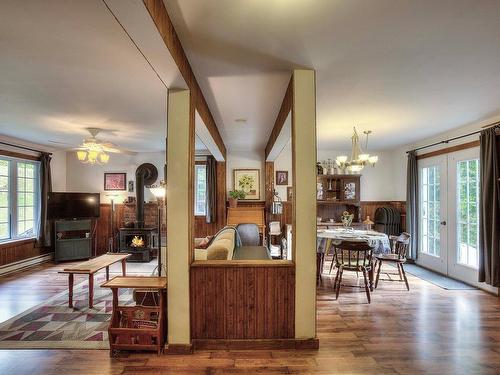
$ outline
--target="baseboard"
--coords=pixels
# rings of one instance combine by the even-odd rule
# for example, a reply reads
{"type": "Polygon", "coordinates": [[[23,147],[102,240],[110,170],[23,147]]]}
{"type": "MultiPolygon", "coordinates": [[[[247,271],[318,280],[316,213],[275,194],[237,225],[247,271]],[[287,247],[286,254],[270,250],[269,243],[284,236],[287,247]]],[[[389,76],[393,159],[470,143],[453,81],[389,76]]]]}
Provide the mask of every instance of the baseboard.
{"type": "Polygon", "coordinates": [[[20,271],[33,266],[46,262],[53,260],[54,254],[49,252],[48,254],[44,254],[34,257],[15,262],[5,265],[0,267],[0,277],[11,273],[20,271]]]}
{"type": "Polygon", "coordinates": [[[301,350],[310,349],[315,350],[319,349],[319,339],[316,338],[312,339],[255,339],[237,340],[215,339],[192,339],[194,350],[261,350],[284,349],[294,349],[301,350]]]}
{"type": "Polygon", "coordinates": [[[165,347],[164,353],[168,355],[183,355],[192,354],[193,352],[193,345],[191,344],[170,344],[165,347]]]}

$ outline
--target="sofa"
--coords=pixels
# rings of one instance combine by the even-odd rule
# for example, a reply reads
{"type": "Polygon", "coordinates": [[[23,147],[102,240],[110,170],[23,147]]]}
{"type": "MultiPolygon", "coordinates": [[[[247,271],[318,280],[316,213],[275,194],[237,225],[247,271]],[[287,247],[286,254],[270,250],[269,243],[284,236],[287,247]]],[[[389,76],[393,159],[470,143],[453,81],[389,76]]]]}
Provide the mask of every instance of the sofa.
{"type": "Polygon", "coordinates": [[[210,242],[208,247],[204,249],[196,247],[201,243],[203,239],[195,239],[195,261],[204,260],[230,260],[233,258],[233,254],[236,244],[236,232],[234,227],[225,227],[218,232],[210,242]]]}

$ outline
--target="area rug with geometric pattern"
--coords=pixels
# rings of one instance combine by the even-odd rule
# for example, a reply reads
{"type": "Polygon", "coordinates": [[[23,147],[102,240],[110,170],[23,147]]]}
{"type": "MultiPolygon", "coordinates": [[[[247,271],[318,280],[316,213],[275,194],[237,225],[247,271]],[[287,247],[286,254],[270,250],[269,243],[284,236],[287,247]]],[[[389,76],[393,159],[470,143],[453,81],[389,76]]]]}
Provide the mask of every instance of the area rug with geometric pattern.
{"type": "MultiPolygon", "coordinates": [[[[98,287],[105,280],[101,279],[95,281],[94,296],[94,308],[88,309],[88,280],[75,286],[73,294],[74,308],[68,308],[68,291],[62,292],[42,303],[0,324],[0,349],[109,349],[108,335],[107,331],[112,311],[112,294],[110,289],[98,287]]],[[[124,289],[119,289],[119,298],[120,304],[132,304],[132,296],[131,291],[124,289]]]]}

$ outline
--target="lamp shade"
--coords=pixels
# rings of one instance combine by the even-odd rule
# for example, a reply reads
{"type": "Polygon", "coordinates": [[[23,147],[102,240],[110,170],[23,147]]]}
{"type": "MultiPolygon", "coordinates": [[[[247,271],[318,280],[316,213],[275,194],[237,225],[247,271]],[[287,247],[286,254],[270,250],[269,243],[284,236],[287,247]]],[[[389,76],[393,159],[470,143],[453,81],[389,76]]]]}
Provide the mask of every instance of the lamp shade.
{"type": "Polygon", "coordinates": [[[78,160],[81,161],[85,161],[87,157],[87,152],[83,150],[79,150],[76,152],[78,160]]]}
{"type": "Polygon", "coordinates": [[[163,199],[165,196],[166,191],[165,187],[159,186],[153,186],[155,187],[150,187],[150,190],[153,195],[158,199],[163,199]]]}
{"type": "Polygon", "coordinates": [[[100,153],[99,155],[99,159],[102,164],[103,162],[103,164],[108,162],[110,157],[109,154],[104,153],[100,153]]]}
{"type": "Polygon", "coordinates": [[[345,163],[346,163],[346,162],[348,158],[347,156],[343,155],[339,156],[337,156],[336,161],[339,165],[345,163]]]}

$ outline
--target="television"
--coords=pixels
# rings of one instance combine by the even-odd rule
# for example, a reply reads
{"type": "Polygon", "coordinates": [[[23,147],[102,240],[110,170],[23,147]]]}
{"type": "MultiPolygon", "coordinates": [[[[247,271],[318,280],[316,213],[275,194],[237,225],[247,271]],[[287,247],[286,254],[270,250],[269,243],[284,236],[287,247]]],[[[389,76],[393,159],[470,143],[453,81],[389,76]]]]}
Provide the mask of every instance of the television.
{"type": "Polygon", "coordinates": [[[100,216],[100,193],[80,193],[58,192],[51,192],[48,197],[48,202],[47,215],[49,220],[58,219],[72,219],[95,218],[100,216]]]}

